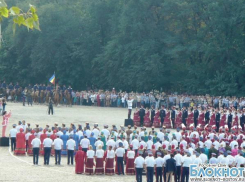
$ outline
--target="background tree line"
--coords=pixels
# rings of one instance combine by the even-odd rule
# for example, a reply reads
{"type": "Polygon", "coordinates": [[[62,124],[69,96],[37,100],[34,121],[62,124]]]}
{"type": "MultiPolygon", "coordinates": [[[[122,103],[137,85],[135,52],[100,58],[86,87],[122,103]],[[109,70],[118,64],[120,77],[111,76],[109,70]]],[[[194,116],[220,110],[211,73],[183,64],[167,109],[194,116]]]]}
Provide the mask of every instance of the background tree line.
{"type": "Polygon", "coordinates": [[[45,83],[55,70],[56,76],[60,84],[71,84],[74,89],[85,89],[93,84],[98,88],[108,89],[114,88],[130,91],[147,91],[155,89],[171,92],[171,91],[186,92],[192,94],[233,95],[242,96],[245,92],[245,51],[245,5],[244,0],[125,0],[33,0],[8,0],[8,6],[17,5],[23,9],[30,3],[36,6],[38,11],[41,32],[32,30],[28,31],[23,27],[17,27],[15,35],[13,37],[13,25],[3,21],[3,34],[4,42],[0,52],[0,80],[13,81],[18,81],[22,84],[34,83],[45,83]]]}

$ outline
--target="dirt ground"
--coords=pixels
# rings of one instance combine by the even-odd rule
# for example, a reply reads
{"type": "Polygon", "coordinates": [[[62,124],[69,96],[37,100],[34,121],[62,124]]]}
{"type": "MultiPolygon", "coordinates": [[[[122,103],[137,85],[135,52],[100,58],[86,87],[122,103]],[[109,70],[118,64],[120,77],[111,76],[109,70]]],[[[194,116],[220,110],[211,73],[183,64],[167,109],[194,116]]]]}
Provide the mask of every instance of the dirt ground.
{"type": "MultiPolygon", "coordinates": [[[[16,123],[20,120],[26,120],[27,123],[31,123],[32,128],[36,123],[43,127],[47,124],[53,125],[55,121],[60,125],[63,123],[68,124],[73,123],[77,125],[79,122],[83,127],[86,121],[92,123],[90,124],[98,123],[100,128],[105,124],[111,125],[114,124],[119,128],[119,126],[124,124],[124,119],[127,118],[127,109],[121,108],[110,108],[92,107],[80,106],[66,107],[62,106],[54,108],[55,114],[52,116],[47,115],[47,106],[43,105],[35,105],[31,107],[23,106],[19,103],[8,103],[6,110],[12,110],[12,117],[10,118],[10,122],[7,129],[7,135],[13,124],[16,123]]],[[[66,157],[62,157],[61,166],[54,166],[54,157],[51,157],[50,166],[47,167],[43,165],[43,157],[39,157],[39,166],[33,166],[32,157],[26,156],[13,156],[8,147],[0,147],[0,181],[29,181],[41,182],[44,181],[74,181],[81,180],[93,182],[101,181],[102,182],[109,180],[119,182],[135,182],[135,176],[120,176],[116,175],[112,176],[97,176],[75,175],[75,166],[66,166],[67,161],[66,157]]],[[[146,177],[143,175],[143,181],[146,181],[146,177]]]]}

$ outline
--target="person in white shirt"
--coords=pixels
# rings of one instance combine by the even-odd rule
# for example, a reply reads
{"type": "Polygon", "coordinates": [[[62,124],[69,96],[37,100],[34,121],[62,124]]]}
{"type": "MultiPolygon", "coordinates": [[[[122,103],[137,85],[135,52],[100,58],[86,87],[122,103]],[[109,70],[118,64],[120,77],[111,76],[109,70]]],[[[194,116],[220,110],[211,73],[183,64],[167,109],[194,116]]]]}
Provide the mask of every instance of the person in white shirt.
{"type": "Polygon", "coordinates": [[[178,141],[177,141],[175,136],[174,135],[173,139],[170,144],[171,146],[174,145],[174,149],[176,149],[178,146],[178,141]]]}
{"type": "Polygon", "coordinates": [[[219,151],[219,155],[217,159],[218,163],[221,163],[221,161],[224,157],[224,152],[223,151],[219,151]]]}
{"type": "Polygon", "coordinates": [[[229,167],[229,159],[227,157],[227,151],[226,153],[225,151],[224,156],[220,161],[219,163],[222,164],[226,165],[226,167],[229,167]]]}
{"type": "Polygon", "coordinates": [[[23,129],[22,122],[20,121],[19,120],[18,125],[16,128],[18,133],[19,133],[21,128],[23,129]]]}
{"type": "Polygon", "coordinates": [[[164,159],[160,156],[162,155],[161,152],[157,152],[157,158],[155,159],[156,169],[156,180],[159,181],[160,179],[160,182],[162,181],[162,171],[164,163],[164,159]]]}
{"type": "Polygon", "coordinates": [[[209,136],[208,136],[206,141],[204,143],[208,150],[209,149],[210,149],[212,145],[212,141],[211,141],[209,136]]]}
{"type": "Polygon", "coordinates": [[[220,143],[218,142],[218,138],[215,137],[215,141],[213,143],[215,149],[218,150],[219,150],[219,147],[220,143]]]}
{"type": "Polygon", "coordinates": [[[239,154],[235,157],[235,161],[236,167],[241,167],[241,165],[245,165],[245,158],[243,156],[243,152],[241,151],[239,151],[239,154]]]}
{"type": "Polygon", "coordinates": [[[103,161],[104,157],[104,150],[102,150],[102,146],[100,144],[98,147],[98,150],[96,150],[95,157],[96,163],[95,170],[95,174],[104,174],[104,159],[103,161]]]}
{"type": "Polygon", "coordinates": [[[97,122],[95,125],[94,123],[94,129],[91,131],[94,133],[94,137],[97,139],[100,133],[100,132],[97,127],[98,127],[98,126],[97,122]]]}
{"type": "Polygon", "coordinates": [[[109,146],[109,149],[107,151],[106,161],[105,170],[105,174],[108,175],[114,175],[114,163],[115,153],[113,149],[112,151],[112,146],[109,146]]]}
{"type": "Polygon", "coordinates": [[[180,142],[182,137],[181,132],[180,134],[180,130],[181,129],[177,128],[177,131],[174,133],[177,141],[180,142]]]}
{"type": "Polygon", "coordinates": [[[180,144],[181,145],[182,144],[183,145],[183,149],[186,149],[187,145],[187,143],[185,139],[183,138],[182,137],[180,144]]]}
{"type": "MultiPolygon", "coordinates": [[[[102,137],[98,136],[98,140],[96,141],[94,145],[95,145],[97,151],[99,149],[98,147],[100,144],[103,148],[104,144],[101,140],[101,138],[102,137]]],[[[115,143],[115,142],[114,141],[114,143],[115,143]]]]}
{"type": "Polygon", "coordinates": [[[86,153],[90,144],[89,138],[88,140],[86,134],[84,137],[80,142],[80,146],[81,146],[83,151],[86,153]]]}
{"type": "Polygon", "coordinates": [[[143,169],[145,162],[144,158],[142,157],[143,153],[144,152],[140,150],[138,154],[139,154],[138,158],[137,156],[134,162],[136,171],[136,178],[137,182],[142,182],[142,175],[143,169]]]}
{"type": "Polygon", "coordinates": [[[56,136],[57,134],[57,137],[52,144],[55,151],[55,165],[58,165],[56,164],[60,165],[61,159],[61,150],[63,147],[63,142],[60,138],[60,136],[57,132],[56,136]]]}
{"type": "Polygon", "coordinates": [[[231,149],[233,150],[235,147],[235,145],[238,146],[238,142],[236,141],[236,137],[233,138],[235,138],[230,144],[231,149]]]}
{"type": "Polygon", "coordinates": [[[193,164],[197,164],[197,166],[200,164],[202,164],[202,161],[200,157],[200,154],[196,152],[196,156],[194,160],[193,158],[193,164]]]}
{"type": "Polygon", "coordinates": [[[110,133],[108,129],[108,125],[104,125],[104,129],[101,130],[100,134],[100,136],[102,132],[103,132],[106,139],[107,140],[110,135],[110,133]]]}
{"type": "Polygon", "coordinates": [[[150,136],[148,136],[148,141],[146,142],[147,146],[147,149],[150,150],[152,149],[153,141],[152,142],[152,137],[150,136]]]}
{"type": "Polygon", "coordinates": [[[182,158],[182,165],[183,167],[182,170],[183,168],[182,173],[182,177],[181,175],[182,181],[188,181],[189,177],[189,170],[190,164],[194,163],[193,162],[191,156],[192,155],[188,152],[187,151],[187,156],[182,158]]]}
{"type": "Polygon", "coordinates": [[[141,140],[139,144],[140,146],[143,145],[143,148],[146,149],[147,147],[147,145],[145,141],[144,142],[144,137],[142,135],[141,140]]]}
{"type": "Polygon", "coordinates": [[[117,163],[118,171],[118,175],[122,174],[121,173],[121,171],[124,176],[124,164],[123,164],[125,152],[124,148],[121,147],[123,147],[123,143],[121,141],[119,144],[119,148],[116,149],[115,153],[117,157],[117,163]]]}
{"type": "Polygon", "coordinates": [[[137,135],[135,135],[135,139],[133,141],[132,139],[131,145],[133,145],[133,149],[135,152],[136,155],[138,151],[138,149],[140,146],[139,141],[137,139],[137,135]]]}
{"type": "Polygon", "coordinates": [[[129,175],[134,175],[135,173],[134,163],[135,153],[133,150],[133,146],[131,144],[129,148],[131,149],[128,151],[127,152],[127,158],[126,165],[127,163],[126,168],[126,174],[129,175]]]}
{"type": "Polygon", "coordinates": [[[131,118],[132,107],[134,99],[132,99],[131,97],[127,100],[128,110],[128,119],[132,119],[131,118]]]}
{"type": "Polygon", "coordinates": [[[17,133],[16,124],[13,124],[13,127],[10,131],[9,138],[10,136],[11,142],[11,151],[13,152],[15,150],[16,146],[16,135],[17,133]]]}
{"type": "Polygon", "coordinates": [[[89,149],[86,154],[87,156],[86,161],[85,174],[90,175],[94,174],[93,173],[94,160],[95,152],[94,152],[92,147],[90,144],[89,149]]]}
{"type": "Polygon", "coordinates": [[[178,148],[177,153],[174,157],[174,158],[176,162],[176,180],[179,181],[180,181],[181,170],[181,166],[182,156],[180,153],[180,151],[178,148]]]}
{"type": "Polygon", "coordinates": [[[202,164],[207,164],[208,160],[207,155],[203,153],[206,151],[203,149],[201,149],[201,153],[200,156],[199,156],[202,161],[202,164]]]}
{"type": "Polygon", "coordinates": [[[147,180],[150,182],[153,182],[154,172],[154,168],[156,163],[155,162],[155,158],[154,160],[153,154],[150,150],[148,153],[149,156],[145,158],[145,164],[147,176],[147,180]]]}
{"type": "Polygon", "coordinates": [[[109,149],[109,146],[112,146],[113,151],[116,147],[116,142],[114,140],[114,136],[112,136],[111,139],[109,139],[106,143],[107,149],[109,149]]]}
{"type": "Polygon", "coordinates": [[[49,165],[49,161],[51,152],[52,143],[53,143],[52,139],[50,139],[50,134],[49,134],[46,136],[48,137],[43,140],[44,154],[44,165],[49,165]]]}
{"type": "Polygon", "coordinates": [[[74,156],[74,152],[76,145],[76,143],[74,139],[73,141],[73,137],[74,136],[70,135],[69,139],[66,144],[68,153],[68,160],[67,164],[69,165],[71,160],[71,165],[73,165],[74,156]]]}
{"type": "Polygon", "coordinates": [[[125,137],[126,136],[123,136],[122,143],[123,143],[123,147],[125,151],[125,153],[126,153],[129,147],[129,145],[125,137]]]}
{"type": "Polygon", "coordinates": [[[39,140],[38,135],[37,133],[33,134],[35,135],[35,139],[33,139],[31,143],[33,150],[33,163],[34,165],[38,165],[39,151],[41,143],[40,138],[39,140]]]}

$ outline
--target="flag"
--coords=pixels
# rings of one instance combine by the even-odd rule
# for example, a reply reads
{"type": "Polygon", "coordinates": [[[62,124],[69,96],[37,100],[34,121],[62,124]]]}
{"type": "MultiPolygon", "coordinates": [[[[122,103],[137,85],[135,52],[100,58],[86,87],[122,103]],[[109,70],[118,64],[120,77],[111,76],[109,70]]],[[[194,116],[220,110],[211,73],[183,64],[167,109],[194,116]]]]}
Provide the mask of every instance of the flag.
{"type": "Polygon", "coordinates": [[[49,82],[52,82],[50,83],[55,84],[55,72],[53,75],[49,80],[49,82]]]}

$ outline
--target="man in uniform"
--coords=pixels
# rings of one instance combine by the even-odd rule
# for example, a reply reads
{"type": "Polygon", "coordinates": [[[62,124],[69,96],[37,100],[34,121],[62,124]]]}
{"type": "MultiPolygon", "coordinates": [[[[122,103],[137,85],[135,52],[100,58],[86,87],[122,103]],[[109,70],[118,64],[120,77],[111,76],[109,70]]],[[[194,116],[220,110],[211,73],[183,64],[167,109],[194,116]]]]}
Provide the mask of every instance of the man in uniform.
{"type": "Polygon", "coordinates": [[[138,182],[142,182],[142,174],[145,161],[143,157],[142,158],[143,152],[142,150],[139,150],[139,156],[137,157],[136,158],[134,162],[136,171],[136,181],[138,182]]]}
{"type": "Polygon", "coordinates": [[[11,82],[8,87],[8,88],[10,91],[14,89],[12,82],[11,82]]]}
{"type": "Polygon", "coordinates": [[[175,106],[173,106],[171,111],[171,115],[172,127],[174,128],[175,127],[175,123],[176,113],[175,106]]]}
{"type": "Polygon", "coordinates": [[[142,104],[141,107],[139,111],[140,121],[141,128],[143,125],[145,113],[145,110],[142,104]]]}
{"type": "Polygon", "coordinates": [[[166,112],[164,108],[164,104],[163,106],[162,104],[160,112],[161,126],[163,126],[165,115],[166,117],[166,112]]]}
{"type": "Polygon", "coordinates": [[[70,94],[71,96],[72,94],[72,89],[70,85],[69,85],[68,89],[67,89],[70,94]]]}
{"type": "Polygon", "coordinates": [[[35,92],[38,90],[39,86],[38,84],[35,84],[33,88],[34,89],[34,93],[35,92]]]}
{"type": "Polygon", "coordinates": [[[195,129],[197,126],[198,122],[199,112],[196,106],[194,106],[194,121],[195,129]]]}
{"type": "Polygon", "coordinates": [[[220,118],[220,112],[219,114],[218,109],[215,110],[215,114],[216,128],[216,132],[220,131],[219,130],[220,118]]]}
{"type": "Polygon", "coordinates": [[[231,130],[233,118],[232,110],[230,109],[229,108],[229,113],[227,119],[227,120],[229,131],[230,133],[231,130]]]}
{"type": "Polygon", "coordinates": [[[182,118],[182,122],[185,126],[186,124],[186,120],[188,116],[188,113],[185,106],[183,108],[182,118]]]}
{"type": "Polygon", "coordinates": [[[40,139],[38,137],[38,133],[33,134],[35,135],[35,139],[33,139],[31,143],[33,150],[33,163],[34,165],[38,165],[39,151],[41,143],[40,139]]]}
{"type": "Polygon", "coordinates": [[[20,88],[18,81],[14,87],[15,90],[16,88],[16,90],[20,88]]]}
{"type": "Polygon", "coordinates": [[[4,80],[1,86],[2,86],[2,88],[6,89],[6,82],[4,80]]]}
{"type": "Polygon", "coordinates": [[[13,124],[13,127],[10,131],[10,135],[9,136],[11,140],[11,151],[13,152],[15,150],[16,146],[16,137],[17,133],[16,124],[13,124]]]}
{"type": "Polygon", "coordinates": [[[209,124],[210,117],[210,113],[209,108],[207,108],[205,114],[205,123],[208,124],[209,124]]]}
{"type": "Polygon", "coordinates": [[[147,175],[147,182],[153,182],[154,172],[155,163],[155,159],[154,159],[152,151],[149,151],[148,153],[148,157],[146,157],[145,162],[145,168],[147,175]]]}

